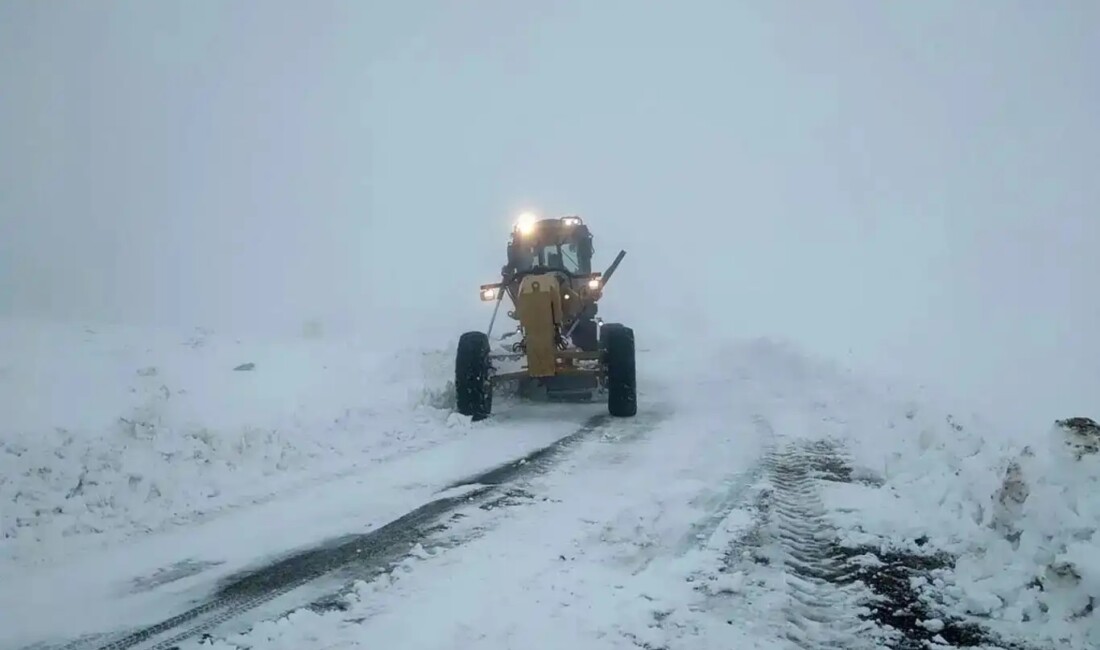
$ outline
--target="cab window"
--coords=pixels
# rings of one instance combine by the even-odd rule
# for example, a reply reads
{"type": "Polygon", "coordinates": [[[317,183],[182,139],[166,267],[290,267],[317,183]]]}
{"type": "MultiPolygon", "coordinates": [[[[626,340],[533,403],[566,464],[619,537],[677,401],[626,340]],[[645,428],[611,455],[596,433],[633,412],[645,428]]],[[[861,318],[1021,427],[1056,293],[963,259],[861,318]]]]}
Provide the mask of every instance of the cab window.
{"type": "Polygon", "coordinates": [[[581,262],[581,257],[579,249],[575,243],[565,243],[540,247],[538,264],[550,268],[562,269],[575,274],[582,274],[590,271],[581,262]]]}

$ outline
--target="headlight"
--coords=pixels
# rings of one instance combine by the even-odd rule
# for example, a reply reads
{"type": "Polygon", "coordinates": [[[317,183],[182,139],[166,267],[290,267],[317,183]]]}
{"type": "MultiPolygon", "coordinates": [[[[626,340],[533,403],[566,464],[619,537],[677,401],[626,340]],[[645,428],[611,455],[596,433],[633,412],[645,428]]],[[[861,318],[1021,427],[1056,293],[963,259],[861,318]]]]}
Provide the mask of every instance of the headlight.
{"type": "Polygon", "coordinates": [[[516,224],[516,229],[524,236],[531,234],[534,230],[537,220],[537,216],[531,212],[525,212],[518,216],[516,224]]]}
{"type": "Polygon", "coordinates": [[[600,279],[591,279],[588,283],[588,288],[591,290],[598,290],[600,287],[600,279]]]}
{"type": "Polygon", "coordinates": [[[568,217],[563,217],[561,221],[564,225],[569,226],[574,226],[582,224],[581,218],[573,216],[568,217]]]}
{"type": "Polygon", "coordinates": [[[495,300],[498,296],[499,289],[497,288],[491,287],[482,289],[481,294],[481,301],[491,301],[495,300]]]}

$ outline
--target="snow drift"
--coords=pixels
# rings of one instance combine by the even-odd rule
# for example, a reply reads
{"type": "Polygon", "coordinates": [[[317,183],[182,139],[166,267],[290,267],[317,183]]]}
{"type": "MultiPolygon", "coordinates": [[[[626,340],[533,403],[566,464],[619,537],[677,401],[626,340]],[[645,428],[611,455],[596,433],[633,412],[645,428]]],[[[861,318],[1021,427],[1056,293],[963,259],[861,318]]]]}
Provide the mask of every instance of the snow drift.
{"type": "Polygon", "coordinates": [[[0,321],[0,348],[9,352],[0,368],[0,560],[34,561],[79,548],[78,538],[104,541],[185,521],[239,503],[253,501],[324,474],[334,474],[437,439],[448,423],[450,356],[447,352],[381,351],[356,341],[296,340],[237,340],[200,329],[188,332],[21,321],[0,321]]]}

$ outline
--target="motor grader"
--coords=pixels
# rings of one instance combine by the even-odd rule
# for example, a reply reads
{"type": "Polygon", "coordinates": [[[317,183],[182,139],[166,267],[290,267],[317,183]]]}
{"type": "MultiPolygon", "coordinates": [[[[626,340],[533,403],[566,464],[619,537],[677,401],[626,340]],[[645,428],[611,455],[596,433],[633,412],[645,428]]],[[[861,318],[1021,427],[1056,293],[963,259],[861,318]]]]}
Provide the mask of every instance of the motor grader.
{"type": "Polygon", "coordinates": [[[543,396],[550,401],[589,401],[606,395],[608,412],[615,417],[633,417],[637,411],[634,330],[617,323],[605,323],[597,316],[599,300],[626,253],[621,250],[605,272],[592,271],[593,248],[591,231],[579,216],[540,219],[532,214],[523,214],[514,225],[507,249],[507,263],[501,269],[501,281],[480,286],[482,302],[496,302],[487,332],[469,331],[459,338],[455,364],[456,410],[474,420],[483,420],[491,415],[494,389],[506,384],[515,386],[517,395],[528,398],[543,396]],[[515,308],[506,313],[517,325],[498,339],[498,350],[492,348],[492,331],[505,296],[515,308]]]}

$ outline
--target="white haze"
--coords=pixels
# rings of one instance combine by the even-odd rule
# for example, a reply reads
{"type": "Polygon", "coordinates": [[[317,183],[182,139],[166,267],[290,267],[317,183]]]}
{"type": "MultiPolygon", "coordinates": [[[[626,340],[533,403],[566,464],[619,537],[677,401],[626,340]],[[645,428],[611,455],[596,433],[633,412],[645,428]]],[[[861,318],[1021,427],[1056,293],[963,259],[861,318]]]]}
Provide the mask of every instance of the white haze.
{"type": "Polygon", "coordinates": [[[1100,239],[1100,83],[1100,11],[1095,3],[801,2],[574,3],[110,2],[7,0],[0,10],[0,314],[293,333],[307,319],[321,319],[330,333],[377,336],[381,345],[417,333],[446,334],[485,327],[489,311],[476,300],[476,286],[498,274],[512,217],[521,209],[581,214],[594,226],[601,265],[621,247],[630,252],[603,306],[606,317],[631,322],[643,333],[680,331],[683,345],[724,337],[777,336],[849,365],[926,381],[1027,427],[1100,410],[1100,309],[1097,304],[1100,239]]]}

